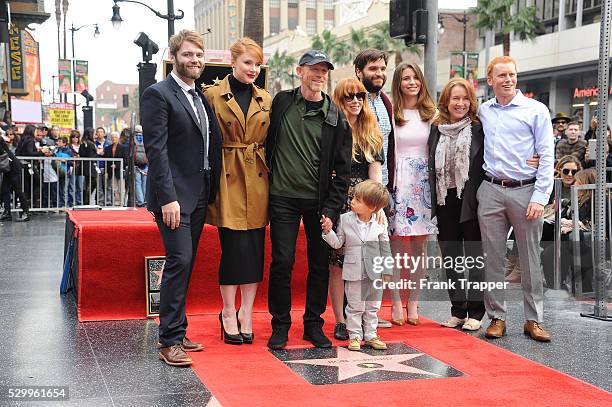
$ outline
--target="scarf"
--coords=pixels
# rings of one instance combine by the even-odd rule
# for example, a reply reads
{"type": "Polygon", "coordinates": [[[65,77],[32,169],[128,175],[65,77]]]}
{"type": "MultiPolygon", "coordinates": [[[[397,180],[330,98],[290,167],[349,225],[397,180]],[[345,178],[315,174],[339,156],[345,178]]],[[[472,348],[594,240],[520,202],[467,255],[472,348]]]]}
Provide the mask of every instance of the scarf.
{"type": "Polygon", "coordinates": [[[461,194],[468,179],[469,166],[470,162],[470,152],[472,135],[471,128],[471,119],[467,117],[460,121],[452,124],[443,124],[438,126],[440,135],[435,154],[435,162],[437,197],[437,203],[442,206],[444,205],[448,187],[451,182],[451,174],[454,166],[454,173],[455,183],[457,190],[457,197],[461,199],[461,194]],[[452,156],[451,150],[451,140],[455,139],[454,163],[446,158],[452,156]]]}

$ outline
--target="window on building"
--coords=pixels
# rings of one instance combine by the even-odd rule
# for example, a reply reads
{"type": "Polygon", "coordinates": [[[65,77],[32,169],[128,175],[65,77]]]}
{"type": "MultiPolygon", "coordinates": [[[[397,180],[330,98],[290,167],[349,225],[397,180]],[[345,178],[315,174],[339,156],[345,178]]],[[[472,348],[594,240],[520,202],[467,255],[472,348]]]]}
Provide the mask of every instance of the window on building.
{"type": "Polygon", "coordinates": [[[327,10],[334,9],[335,5],[334,7],[335,0],[325,0],[324,3],[324,9],[327,10]]]}
{"type": "Polygon", "coordinates": [[[336,21],[332,20],[325,19],[324,22],[324,29],[327,30],[331,30],[334,26],[336,21]]]}
{"type": "Polygon", "coordinates": [[[289,0],[288,3],[288,29],[291,30],[295,30],[297,27],[299,23],[299,15],[298,0],[289,0]]]}
{"type": "Polygon", "coordinates": [[[277,34],[280,32],[280,17],[272,17],[271,15],[270,20],[270,35],[277,34]]]}
{"type": "Polygon", "coordinates": [[[316,34],[316,20],[312,19],[308,19],[306,22],[306,32],[308,35],[312,35],[316,34]]]}
{"type": "Polygon", "coordinates": [[[317,1],[315,0],[307,0],[306,4],[306,8],[309,9],[316,9],[316,5],[317,1]]]}
{"type": "Polygon", "coordinates": [[[100,93],[99,95],[99,99],[103,100],[104,98],[104,97],[103,93],[100,93]]]}
{"type": "Polygon", "coordinates": [[[129,106],[129,95],[127,94],[123,94],[122,97],[122,102],[123,108],[128,108],[129,106]]]}
{"type": "Polygon", "coordinates": [[[117,94],[114,94],[113,97],[114,100],[117,100],[117,94]]]}
{"type": "Polygon", "coordinates": [[[269,7],[272,8],[280,8],[280,0],[270,0],[269,3],[269,7]]]}

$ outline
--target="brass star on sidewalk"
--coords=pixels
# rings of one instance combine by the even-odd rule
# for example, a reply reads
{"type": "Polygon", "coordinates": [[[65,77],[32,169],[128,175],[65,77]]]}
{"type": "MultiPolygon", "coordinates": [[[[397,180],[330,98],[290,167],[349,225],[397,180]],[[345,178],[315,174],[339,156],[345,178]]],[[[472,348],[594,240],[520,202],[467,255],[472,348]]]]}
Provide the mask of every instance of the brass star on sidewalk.
{"type": "Polygon", "coordinates": [[[288,363],[312,365],[338,368],[338,381],[341,381],[374,371],[381,370],[392,372],[407,373],[441,377],[439,374],[434,373],[406,365],[402,363],[419,357],[426,354],[422,353],[399,354],[389,355],[384,354],[377,356],[355,351],[351,351],[342,347],[337,347],[337,355],[335,358],[313,359],[308,359],[285,361],[288,363]]]}

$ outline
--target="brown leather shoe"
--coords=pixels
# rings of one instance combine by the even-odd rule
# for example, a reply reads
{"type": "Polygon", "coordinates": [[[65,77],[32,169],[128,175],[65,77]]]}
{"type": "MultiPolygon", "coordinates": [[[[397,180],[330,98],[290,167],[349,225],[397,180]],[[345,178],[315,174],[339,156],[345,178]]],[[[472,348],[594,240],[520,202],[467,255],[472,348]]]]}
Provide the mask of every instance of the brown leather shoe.
{"type": "Polygon", "coordinates": [[[159,353],[159,358],[169,365],[174,366],[188,366],[192,364],[193,360],[187,355],[183,349],[181,344],[176,344],[169,347],[160,348],[159,353]]]}
{"type": "Polygon", "coordinates": [[[504,320],[493,318],[485,333],[485,337],[493,339],[500,338],[504,336],[506,332],[506,324],[504,320]]]}
{"type": "Polygon", "coordinates": [[[531,338],[537,341],[543,342],[547,342],[551,341],[551,337],[549,333],[543,329],[541,325],[537,322],[532,320],[528,320],[524,325],[524,334],[531,336],[531,338]]]}
{"type": "Polygon", "coordinates": [[[200,343],[191,341],[186,337],[184,337],[182,345],[184,351],[187,352],[198,352],[203,350],[204,346],[200,343]]]}

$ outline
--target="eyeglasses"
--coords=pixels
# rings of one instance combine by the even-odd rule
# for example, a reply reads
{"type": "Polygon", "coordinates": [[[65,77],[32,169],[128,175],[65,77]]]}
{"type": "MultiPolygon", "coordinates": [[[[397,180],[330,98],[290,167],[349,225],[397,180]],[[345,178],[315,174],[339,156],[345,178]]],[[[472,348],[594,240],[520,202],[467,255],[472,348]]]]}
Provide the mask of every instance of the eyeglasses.
{"type": "Polygon", "coordinates": [[[578,172],[578,170],[577,169],[573,169],[563,168],[562,171],[563,175],[570,175],[572,176],[578,172]]]}
{"type": "Polygon", "coordinates": [[[364,92],[359,92],[355,93],[349,93],[343,97],[346,102],[350,102],[353,101],[355,97],[356,97],[358,101],[364,101],[366,96],[366,93],[364,92]]]}

